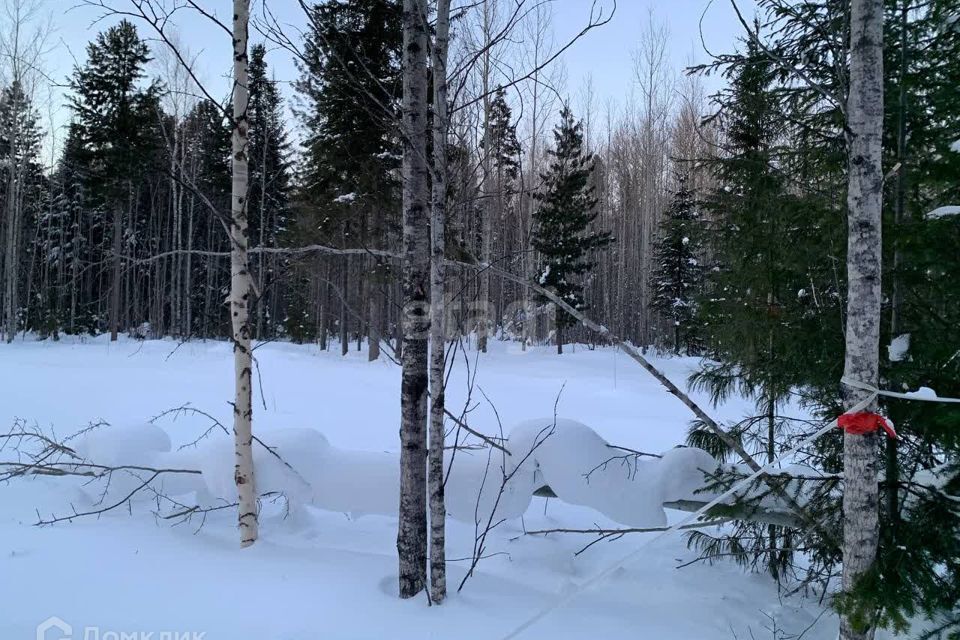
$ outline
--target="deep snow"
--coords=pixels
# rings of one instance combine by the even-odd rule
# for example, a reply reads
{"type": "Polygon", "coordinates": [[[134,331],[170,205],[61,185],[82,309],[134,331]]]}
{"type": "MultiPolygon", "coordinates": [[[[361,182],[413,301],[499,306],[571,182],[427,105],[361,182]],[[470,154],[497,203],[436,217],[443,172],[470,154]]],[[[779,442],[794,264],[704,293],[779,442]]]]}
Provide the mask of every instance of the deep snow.
{"type": "MultiPolygon", "coordinates": [[[[36,625],[53,614],[73,625],[75,639],[89,626],[100,632],[205,632],[208,640],[304,640],[316,638],[498,638],[640,544],[640,534],[596,545],[577,557],[573,554],[591,539],[577,536],[524,537],[523,530],[616,525],[595,510],[535,497],[522,520],[508,520],[490,536],[486,558],[462,591],[440,607],[429,608],[424,598],[405,602],[395,598],[395,519],[386,516],[337,513],[308,507],[287,516],[281,506],[266,504],[260,542],[240,551],[231,510],[175,527],[153,516],[152,505],[44,528],[33,527],[39,514],[63,514],[91,503],[81,486],[64,479],[38,478],[0,486],[0,573],[0,639],[34,638],[36,625]]],[[[110,430],[141,424],[165,410],[188,403],[229,424],[233,364],[228,343],[97,340],[54,342],[19,341],[0,347],[0,376],[5,394],[0,420],[24,419],[64,436],[99,418],[110,423],[110,430]]],[[[643,637],[669,639],[773,638],[773,619],[784,634],[799,634],[813,624],[804,638],[824,640],[836,638],[836,618],[812,600],[779,598],[774,583],[764,576],[746,574],[731,564],[675,568],[693,557],[678,533],[647,547],[639,559],[543,619],[521,638],[643,637]]],[[[467,354],[476,377],[470,426],[498,436],[498,419],[480,389],[495,407],[505,430],[527,419],[553,414],[588,424],[609,442],[659,454],[684,440],[689,411],[632,362],[609,348],[555,355],[550,348],[522,351],[515,345],[492,342],[489,355],[467,354]]],[[[263,392],[255,397],[255,430],[265,441],[291,427],[319,430],[332,447],[363,451],[372,458],[397,450],[399,368],[387,360],[368,364],[363,353],[322,353],[314,346],[267,344],[255,349],[263,392]]],[[[467,568],[475,533],[472,525],[448,520],[449,581],[454,590],[467,568]]],[[[210,422],[198,415],[158,421],[176,448],[206,431],[210,422]]],[[[460,353],[447,394],[449,406],[456,414],[464,401],[468,373],[460,353]]],[[[695,361],[664,358],[657,363],[677,382],[683,381],[695,361]]],[[[748,402],[737,400],[716,411],[722,417],[739,418],[748,402]]],[[[485,452],[457,452],[463,456],[486,456],[485,452]]],[[[298,464],[310,464],[308,450],[298,464]]]]}

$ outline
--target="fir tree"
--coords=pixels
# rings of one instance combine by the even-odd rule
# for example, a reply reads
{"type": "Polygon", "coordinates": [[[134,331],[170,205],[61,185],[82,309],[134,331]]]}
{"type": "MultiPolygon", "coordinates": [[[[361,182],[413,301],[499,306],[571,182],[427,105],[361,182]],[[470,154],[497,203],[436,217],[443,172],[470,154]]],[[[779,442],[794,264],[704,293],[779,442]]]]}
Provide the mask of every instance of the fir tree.
{"type": "Polygon", "coordinates": [[[696,309],[695,298],[699,295],[703,277],[703,269],[701,263],[703,253],[700,240],[700,221],[693,194],[687,186],[686,176],[678,175],[678,187],[660,227],[660,235],[654,249],[657,263],[652,283],[654,293],[652,304],[669,322],[673,328],[673,349],[678,354],[683,348],[689,354],[695,350],[697,341],[693,325],[696,309]]]}
{"type": "MultiPolygon", "coordinates": [[[[843,351],[837,339],[832,340],[833,362],[819,360],[819,347],[830,333],[825,329],[830,305],[819,306],[836,289],[829,259],[823,254],[831,236],[823,231],[829,212],[790,188],[785,170],[791,160],[785,149],[792,133],[782,113],[782,102],[773,88],[776,67],[751,38],[740,61],[729,70],[730,88],[719,99],[718,120],[725,138],[725,153],[711,163],[717,186],[704,200],[709,219],[710,254],[713,264],[698,302],[709,359],[692,378],[693,385],[709,391],[716,402],[738,394],[755,399],[757,413],[732,426],[731,431],[756,455],[772,462],[785,446],[793,425],[781,410],[797,386],[811,384],[814,369],[822,375],[835,370],[834,385],[839,376],[836,366],[843,351]]],[[[691,538],[706,555],[733,553],[745,564],[765,567],[774,578],[785,577],[793,563],[794,531],[740,522],[731,535],[718,538],[696,534],[691,538]]],[[[688,439],[691,445],[704,447],[721,457],[726,454],[725,447],[695,423],[688,439]]]]}
{"type": "MultiPolygon", "coordinates": [[[[542,174],[543,188],[536,196],[541,204],[534,215],[535,229],[532,245],[540,253],[542,268],[538,282],[576,309],[584,309],[583,278],[595,265],[592,254],[613,241],[609,232],[591,230],[590,225],[598,216],[591,177],[594,170],[594,158],[584,148],[582,123],[575,121],[570,108],[564,107],[560,113],[561,121],[554,129],[555,148],[548,153],[552,159],[546,173],[542,174]]],[[[562,354],[564,328],[574,325],[574,319],[559,309],[556,320],[556,340],[558,353],[562,354]]]]}
{"type": "MultiPolygon", "coordinates": [[[[956,286],[960,265],[956,249],[960,231],[957,217],[929,220],[923,214],[938,206],[960,202],[960,155],[949,150],[960,129],[960,100],[955,89],[960,81],[960,32],[942,26],[956,3],[940,0],[921,5],[900,0],[888,0],[885,18],[885,74],[884,171],[893,174],[884,193],[885,293],[883,339],[891,348],[881,354],[881,379],[885,387],[901,390],[929,387],[946,396],[960,395],[960,363],[956,362],[960,338],[960,297],[956,286]]],[[[906,630],[912,617],[922,615],[937,620],[935,638],[960,638],[960,562],[960,506],[948,497],[960,491],[960,412],[948,405],[890,400],[883,409],[897,425],[898,441],[884,441],[884,485],[881,492],[880,545],[874,567],[841,604],[855,614],[878,607],[880,625],[906,630]],[[932,487],[922,478],[935,475],[941,488],[932,487]]]]}
{"type": "MultiPolygon", "coordinates": [[[[960,130],[956,85],[960,80],[960,32],[942,27],[956,4],[946,0],[928,3],[888,0],[885,24],[885,77],[884,172],[888,174],[884,191],[885,289],[883,340],[892,346],[885,361],[881,360],[881,386],[901,390],[929,386],[942,395],[957,396],[960,307],[955,283],[959,275],[957,219],[927,220],[923,214],[936,206],[956,202],[960,155],[948,149],[960,130]]],[[[770,31],[779,35],[767,46],[790,66],[800,65],[819,88],[792,81],[789,73],[770,64],[770,78],[785,125],[769,166],[782,177],[787,197],[774,195],[786,224],[778,254],[780,264],[804,264],[806,285],[792,266],[782,273],[798,293],[795,307],[785,295],[777,313],[787,322],[777,331],[780,375],[792,394],[810,403],[816,415],[829,419],[843,411],[838,388],[842,347],[836,342],[843,319],[839,311],[845,286],[842,269],[834,273],[823,257],[845,258],[836,232],[843,229],[844,159],[843,117],[836,105],[824,100],[821,89],[842,97],[846,79],[834,63],[847,49],[846,1],[826,0],[805,3],[802,12],[783,11],[781,3],[765,0],[759,4],[773,17],[770,31]]],[[[856,619],[904,631],[913,616],[926,616],[938,621],[928,638],[953,638],[960,632],[960,564],[960,511],[952,497],[960,490],[959,412],[947,405],[891,400],[880,409],[896,422],[899,441],[884,441],[885,475],[881,489],[880,548],[873,567],[853,590],[836,599],[837,606],[856,619]]],[[[723,273],[711,272],[704,307],[710,315],[709,343],[718,358],[730,358],[730,345],[747,344],[749,336],[732,332],[741,298],[735,283],[722,289],[723,273]]],[[[841,558],[835,541],[809,531],[795,531],[794,546],[808,549],[804,580],[823,584],[838,573],[841,558]]],[[[764,559],[751,553],[748,543],[761,532],[742,527],[739,535],[719,540],[697,534],[694,542],[707,551],[730,551],[747,566],[764,559]]],[[[834,432],[821,437],[808,453],[807,464],[829,473],[842,473],[842,436],[834,432]]],[[[810,491],[809,509],[839,531],[840,509],[837,490],[800,483],[800,491],[810,491]]],[[[735,257],[737,246],[745,254],[753,249],[749,233],[741,241],[724,234],[720,217],[707,251],[735,257]]],[[[725,383],[749,391],[764,379],[739,361],[725,383]]],[[[748,55],[725,56],[736,80],[753,64],[748,55]]],[[[737,106],[734,94],[722,98],[721,122],[737,106]]],[[[728,193],[717,193],[717,204],[744,192],[727,182],[728,193]]],[[[718,167],[740,155],[735,152],[717,162],[718,167]]],[[[774,110],[758,122],[776,122],[774,110]]],[[[710,446],[696,431],[691,441],[710,446]]],[[[721,211],[707,208],[712,217],[721,211]]]]}
{"type": "MultiPolygon", "coordinates": [[[[304,45],[304,56],[298,64],[301,76],[296,85],[299,99],[295,112],[307,135],[303,141],[303,162],[300,174],[299,216],[313,220],[290,231],[290,242],[306,243],[319,241],[340,246],[382,246],[388,237],[395,237],[399,229],[400,197],[399,182],[400,138],[398,129],[400,92],[401,5],[397,0],[326,1],[314,5],[304,45]]],[[[370,358],[377,358],[382,321],[380,288],[389,277],[389,265],[371,259],[363,270],[357,289],[368,286],[367,306],[370,358]]],[[[344,295],[348,295],[348,260],[342,260],[340,286],[344,295]]],[[[341,349],[345,349],[347,313],[341,312],[341,349]]]]}
{"type": "Polygon", "coordinates": [[[74,94],[71,100],[79,132],[90,158],[91,188],[108,200],[127,196],[131,173],[142,173],[146,168],[143,161],[144,152],[157,146],[156,124],[158,120],[157,98],[160,90],[157,84],[141,85],[146,76],[145,68],[150,59],[148,46],[140,38],[133,23],[123,21],[98,35],[87,47],[87,61],[84,67],[75,68],[71,86],[74,94]]]}
{"type": "MultiPolygon", "coordinates": [[[[481,141],[481,151],[487,144],[490,148],[488,161],[489,177],[483,188],[484,194],[476,207],[474,224],[475,236],[474,246],[479,248],[478,255],[496,255],[498,251],[502,253],[509,244],[509,237],[520,230],[500,223],[484,225],[484,216],[490,216],[490,222],[507,220],[516,215],[519,202],[519,178],[521,147],[519,143],[511,109],[506,99],[506,92],[501,86],[495,92],[489,106],[489,130],[481,141]],[[490,242],[489,252],[482,250],[485,242],[490,242]]],[[[493,286],[501,286],[501,297],[508,299],[520,299],[521,291],[517,289],[507,293],[511,286],[509,282],[492,282],[493,286]]],[[[522,330],[523,317],[503,318],[507,326],[522,330]]]]}
{"type": "MultiPolygon", "coordinates": [[[[252,47],[250,57],[249,80],[250,101],[248,111],[251,123],[249,135],[249,170],[250,174],[249,203],[250,236],[255,246],[276,247],[288,224],[291,181],[288,157],[289,145],[285,128],[282,100],[275,82],[268,77],[265,45],[257,44],[252,47]]],[[[272,337],[276,330],[274,318],[280,313],[279,285],[276,280],[280,266],[275,258],[261,253],[255,257],[257,289],[261,296],[256,305],[256,336],[261,339],[272,337]]]]}
{"type": "Polygon", "coordinates": [[[71,85],[74,94],[71,101],[85,153],[85,185],[88,195],[102,206],[95,214],[110,213],[111,222],[100,229],[105,243],[111,247],[112,275],[109,290],[110,305],[109,320],[112,340],[116,338],[120,323],[122,278],[121,259],[127,245],[135,244],[134,231],[138,226],[137,187],[159,158],[157,154],[161,141],[158,129],[161,116],[158,84],[142,86],[149,57],[148,48],[130,22],[122,21],[99,34],[88,46],[86,66],[75,68],[71,85]]]}
{"type": "MultiPolygon", "coordinates": [[[[230,130],[221,107],[204,99],[194,106],[181,123],[182,135],[189,160],[187,173],[197,192],[190,191],[187,196],[187,206],[194,211],[204,211],[204,206],[197,194],[202,195],[221,211],[230,210],[230,130]]],[[[230,327],[228,310],[221,302],[227,294],[228,274],[224,274],[217,259],[203,256],[189,256],[189,279],[199,285],[189,289],[189,329],[193,335],[224,337],[229,336],[230,327]]],[[[208,215],[194,215],[194,229],[190,241],[212,250],[229,251],[229,242],[219,221],[208,215]]]]}
{"type": "Polygon", "coordinates": [[[517,138],[516,125],[512,123],[512,112],[506,100],[506,91],[501,87],[496,90],[490,105],[490,131],[488,137],[490,141],[493,170],[498,176],[498,182],[505,184],[499,191],[511,192],[513,184],[519,176],[519,159],[521,151],[520,143],[517,138]]]}
{"type": "Polygon", "coordinates": [[[4,255],[2,264],[3,274],[3,322],[8,342],[12,341],[21,323],[23,301],[21,297],[28,274],[24,267],[28,264],[32,245],[26,238],[25,230],[32,228],[39,211],[42,173],[38,160],[41,136],[37,115],[29,97],[19,82],[15,81],[0,93],[0,204],[3,210],[2,222],[4,255]]]}

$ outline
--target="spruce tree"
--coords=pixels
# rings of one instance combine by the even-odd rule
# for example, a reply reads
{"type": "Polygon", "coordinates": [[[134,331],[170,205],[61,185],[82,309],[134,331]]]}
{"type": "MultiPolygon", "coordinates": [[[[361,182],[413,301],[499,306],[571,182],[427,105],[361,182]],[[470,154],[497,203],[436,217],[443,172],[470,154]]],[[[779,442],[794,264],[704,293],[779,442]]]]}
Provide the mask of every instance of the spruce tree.
{"type": "MultiPolygon", "coordinates": [[[[929,220],[923,215],[935,207],[960,201],[957,183],[960,155],[949,149],[960,130],[957,85],[960,80],[960,32],[943,27],[955,4],[949,0],[919,3],[908,0],[887,0],[885,21],[884,226],[884,299],[882,332],[881,386],[899,391],[927,386],[946,396],[957,396],[960,307],[955,282],[959,276],[957,217],[929,220]]],[[[777,0],[761,0],[760,7],[772,20],[766,30],[777,35],[766,45],[789,69],[769,62],[770,84],[785,125],[771,165],[782,178],[787,197],[773,195],[788,223],[780,251],[785,266],[804,253],[805,283],[785,272],[800,306],[780,304],[780,317],[795,319],[779,329],[783,381],[790,381],[790,394],[808,403],[816,416],[831,420],[843,411],[839,390],[842,315],[844,274],[828,263],[846,259],[837,231],[843,231],[846,172],[842,114],[836,104],[824,99],[823,89],[842,98],[847,78],[835,60],[844,57],[848,40],[847,1],[821,0],[805,3],[802,12],[786,11],[777,0]],[[817,86],[795,81],[791,68],[800,68],[817,86]]],[[[885,440],[877,454],[885,468],[881,487],[879,552],[872,568],[853,590],[834,601],[843,612],[873,624],[905,630],[915,616],[931,617],[935,631],[919,637],[951,638],[960,633],[960,565],[960,515],[955,497],[960,489],[960,413],[949,405],[888,399],[879,409],[896,422],[899,440],[885,440]]],[[[747,342],[730,331],[738,307],[725,297],[739,290],[719,287],[724,274],[711,271],[703,308],[709,314],[708,343],[716,358],[731,357],[715,339],[722,338],[727,346],[747,342]],[[727,305],[730,314],[712,314],[727,305]]],[[[835,541],[808,531],[794,531],[794,546],[808,549],[800,579],[824,587],[838,574],[841,558],[835,541]]],[[[797,482],[797,490],[809,496],[808,509],[839,531],[841,481],[797,482]]],[[[842,473],[842,433],[824,434],[805,454],[806,464],[828,473],[842,473]]],[[[747,566],[765,559],[751,554],[743,536],[714,540],[698,534],[693,541],[705,550],[731,552],[747,566]]],[[[737,226],[742,242],[716,228],[709,235],[708,254],[733,255],[752,250],[750,235],[737,226]]],[[[721,56],[734,80],[753,64],[747,54],[721,56]]],[[[728,381],[749,380],[739,389],[747,392],[763,380],[741,363],[728,369],[743,374],[728,381]]],[[[730,94],[721,97],[721,124],[738,102],[730,94]]],[[[695,431],[690,441],[710,446],[703,434],[695,431]]],[[[732,200],[738,188],[728,183],[729,192],[716,198],[732,200]]],[[[779,447],[789,443],[789,433],[781,433],[779,447]]],[[[718,168],[739,154],[717,160],[718,168]]],[[[708,218],[720,212],[708,206],[708,218]]]]}
{"type": "Polygon", "coordinates": [[[100,230],[109,246],[112,274],[109,289],[110,304],[109,323],[112,339],[116,339],[120,323],[122,275],[121,261],[126,245],[130,243],[138,212],[135,205],[136,187],[150,169],[160,142],[158,127],[160,121],[159,86],[154,83],[144,86],[145,68],[150,59],[148,47],[138,34],[133,24],[125,20],[97,35],[87,48],[87,60],[84,66],[75,68],[71,84],[73,94],[71,104],[87,156],[85,184],[89,195],[102,204],[102,213],[109,212],[110,223],[100,230]]]}
{"type": "MultiPolygon", "coordinates": [[[[555,147],[549,153],[551,160],[547,172],[541,175],[543,187],[536,195],[541,204],[534,215],[535,229],[532,244],[539,254],[542,266],[538,282],[576,309],[581,310],[586,308],[583,296],[584,277],[595,265],[593,253],[613,242],[609,232],[592,230],[591,225],[598,215],[591,177],[594,170],[594,158],[584,147],[582,122],[575,121],[571,110],[565,106],[560,113],[561,120],[554,130],[555,147]]],[[[556,341],[558,355],[563,353],[564,329],[573,325],[576,320],[561,310],[557,310],[556,325],[556,341]]]]}
{"type": "Polygon", "coordinates": [[[696,298],[700,292],[703,278],[700,218],[692,191],[688,188],[686,176],[682,174],[677,176],[678,185],[669,208],[660,225],[660,235],[655,245],[656,267],[651,283],[654,294],[651,305],[660,312],[673,328],[673,351],[679,354],[683,348],[688,354],[697,350],[697,339],[694,324],[696,312],[696,298]]]}
{"type": "MultiPolygon", "coordinates": [[[[180,125],[188,160],[186,172],[196,191],[189,190],[186,197],[188,210],[193,212],[193,232],[186,242],[215,251],[230,251],[229,240],[224,234],[222,224],[207,212],[201,199],[201,195],[221,211],[230,210],[230,131],[222,107],[208,100],[202,100],[193,107],[180,125]]],[[[198,284],[189,289],[187,321],[190,334],[206,337],[229,337],[229,313],[222,301],[227,294],[228,273],[224,273],[218,258],[187,255],[188,281],[198,284]]]]}
{"type": "MultiPolygon", "coordinates": [[[[312,219],[312,224],[299,226],[296,243],[322,242],[333,245],[382,247],[388,237],[396,237],[399,231],[400,203],[399,166],[400,155],[399,116],[400,89],[401,9],[398,0],[323,1],[313,6],[296,88],[299,100],[294,111],[307,134],[302,143],[303,149],[299,196],[300,216],[312,219]]],[[[370,359],[378,356],[382,322],[382,285],[390,279],[390,265],[370,257],[359,271],[359,283],[350,282],[350,260],[343,258],[338,261],[341,295],[350,296],[350,289],[369,291],[365,304],[370,359]]],[[[346,353],[346,325],[349,317],[343,304],[340,315],[342,351],[346,353]]]]}
{"type": "MultiPolygon", "coordinates": [[[[511,225],[499,224],[488,225],[486,229],[490,236],[485,238],[484,216],[491,216],[493,220],[504,222],[515,217],[519,202],[519,176],[521,148],[519,143],[511,109],[506,98],[506,91],[501,87],[495,91],[489,107],[489,129],[480,146],[489,145],[488,167],[490,174],[484,189],[484,195],[475,214],[475,246],[480,248],[478,255],[503,255],[511,244],[510,237],[523,231],[511,225]],[[483,250],[484,242],[490,242],[489,252],[483,250]]],[[[500,295],[491,295],[492,320],[501,317],[503,309],[496,309],[497,300],[518,300],[522,294],[519,288],[511,291],[511,283],[494,281],[489,285],[502,288],[500,295]]],[[[522,331],[523,317],[501,318],[506,325],[522,331]]],[[[521,262],[518,255],[515,262],[521,262]]]]}
{"type": "MultiPolygon", "coordinates": [[[[270,77],[265,57],[266,49],[262,43],[251,47],[249,77],[250,101],[248,111],[251,123],[249,135],[249,170],[250,176],[249,197],[250,237],[254,246],[276,247],[288,224],[291,183],[288,142],[281,96],[276,84],[270,77]]],[[[278,328],[281,307],[278,277],[281,263],[273,257],[262,253],[254,257],[257,289],[260,293],[256,308],[255,334],[260,340],[274,336],[278,328]]]]}
{"type": "Polygon", "coordinates": [[[30,99],[19,82],[15,81],[0,93],[0,204],[3,210],[2,222],[4,255],[2,264],[3,276],[3,322],[7,342],[12,341],[20,326],[24,301],[21,297],[28,274],[26,268],[32,244],[27,241],[25,231],[32,228],[39,212],[42,171],[39,165],[39,154],[41,133],[37,123],[38,117],[30,99]]]}
{"type": "MultiPolygon", "coordinates": [[[[825,370],[817,348],[811,342],[824,343],[826,308],[819,301],[836,291],[829,258],[822,250],[831,244],[819,217],[830,213],[791,189],[785,169],[789,164],[789,144],[792,133],[782,113],[782,101],[774,89],[776,66],[751,39],[741,60],[729,70],[730,88],[718,98],[717,120],[725,137],[724,154],[710,162],[717,185],[705,198],[712,265],[698,301],[709,359],[692,378],[693,384],[710,392],[716,402],[738,394],[754,399],[757,411],[730,428],[752,453],[773,462],[786,445],[795,426],[782,410],[797,386],[809,383],[812,369],[825,370]]],[[[740,522],[729,536],[692,535],[694,542],[706,555],[735,553],[744,564],[765,567],[773,577],[782,578],[792,566],[795,531],[740,522]]],[[[725,447],[695,423],[688,441],[724,457],[725,447]]],[[[834,360],[838,360],[843,348],[834,338],[834,360]]]]}
{"type": "Polygon", "coordinates": [[[497,181],[501,183],[499,191],[503,194],[512,194],[514,183],[519,175],[519,160],[521,149],[517,136],[516,125],[512,121],[512,111],[506,99],[506,90],[500,86],[496,91],[490,105],[490,132],[488,138],[490,142],[493,169],[497,176],[497,181]]]}
{"type": "MultiPolygon", "coordinates": [[[[939,0],[929,3],[886,1],[884,61],[885,77],[884,169],[891,177],[884,192],[885,290],[884,320],[881,355],[881,386],[901,391],[926,386],[945,396],[960,395],[958,360],[960,301],[956,284],[960,271],[958,218],[927,219],[924,214],[939,206],[960,203],[960,156],[949,148],[960,130],[960,100],[955,89],[960,80],[960,32],[942,26],[956,3],[939,0]]],[[[921,615],[936,620],[937,638],[960,638],[960,562],[960,507],[954,497],[960,493],[960,412],[950,405],[894,400],[884,401],[882,410],[896,423],[899,440],[883,442],[884,483],[881,489],[880,545],[874,567],[841,604],[854,614],[879,606],[878,624],[905,630],[913,617],[921,615]],[[937,477],[934,487],[924,478],[937,477]]]]}

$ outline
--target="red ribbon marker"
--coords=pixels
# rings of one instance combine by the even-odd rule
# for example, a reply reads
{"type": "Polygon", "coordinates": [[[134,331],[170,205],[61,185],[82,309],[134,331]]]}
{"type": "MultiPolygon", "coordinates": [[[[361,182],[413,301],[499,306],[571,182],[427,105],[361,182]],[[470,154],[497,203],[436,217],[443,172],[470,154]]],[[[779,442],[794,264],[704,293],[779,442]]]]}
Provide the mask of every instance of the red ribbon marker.
{"type": "Polygon", "coordinates": [[[859,412],[855,413],[847,413],[838,417],[838,427],[847,433],[854,435],[864,435],[878,430],[882,428],[891,439],[896,439],[898,437],[893,424],[889,419],[881,415],[869,412],[859,412]]]}

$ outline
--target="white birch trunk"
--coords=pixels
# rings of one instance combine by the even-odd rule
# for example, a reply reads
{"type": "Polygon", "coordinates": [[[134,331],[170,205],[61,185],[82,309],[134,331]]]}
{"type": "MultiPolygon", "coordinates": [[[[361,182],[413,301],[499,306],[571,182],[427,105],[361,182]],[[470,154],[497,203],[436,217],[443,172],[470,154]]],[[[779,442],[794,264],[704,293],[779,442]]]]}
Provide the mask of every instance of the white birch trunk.
{"type": "MultiPolygon", "coordinates": [[[[847,107],[848,166],[849,176],[848,199],[848,291],[845,362],[844,376],[875,386],[878,380],[881,297],[881,213],[883,180],[881,162],[883,107],[883,62],[882,58],[883,0],[851,0],[850,85],[847,107]]],[[[844,435],[844,466],[845,488],[843,499],[843,590],[849,592],[860,576],[870,569],[876,557],[879,536],[877,468],[878,444],[876,435],[844,435]]],[[[841,639],[846,640],[871,640],[874,635],[874,628],[856,628],[848,615],[841,618],[841,639]]],[[[863,400],[866,392],[848,387],[844,390],[847,406],[863,400]]]]}
{"type": "Polygon", "coordinates": [[[251,546],[258,538],[258,507],[253,465],[251,384],[252,360],[249,309],[253,283],[249,269],[248,244],[247,196],[248,186],[248,137],[249,124],[247,118],[248,98],[248,29],[250,0],[233,0],[233,47],[234,69],[233,104],[231,218],[230,234],[231,246],[231,283],[229,299],[234,347],[235,381],[234,424],[236,467],[235,477],[238,493],[241,547],[251,546]]]}
{"type": "Polygon", "coordinates": [[[434,44],[433,49],[433,170],[431,220],[431,280],[430,387],[431,391],[428,474],[430,525],[430,566],[431,600],[438,605],[446,598],[445,549],[444,450],[444,412],[445,406],[444,383],[445,359],[445,232],[447,173],[446,143],[448,122],[446,69],[449,34],[450,0],[437,0],[434,44]]]}
{"type": "Polygon", "coordinates": [[[426,587],[427,543],[426,440],[428,372],[427,353],[430,319],[428,313],[430,245],[428,208],[428,172],[426,151],[427,121],[427,0],[403,0],[403,163],[402,316],[403,330],[401,397],[401,465],[398,535],[397,542],[399,561],[399,594],[401,598],[413,597],[426,587]]]}

